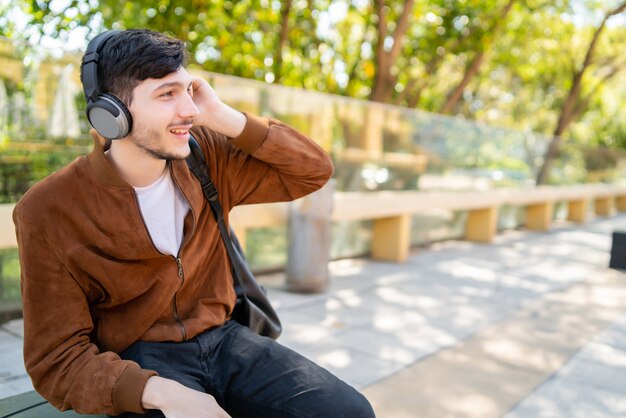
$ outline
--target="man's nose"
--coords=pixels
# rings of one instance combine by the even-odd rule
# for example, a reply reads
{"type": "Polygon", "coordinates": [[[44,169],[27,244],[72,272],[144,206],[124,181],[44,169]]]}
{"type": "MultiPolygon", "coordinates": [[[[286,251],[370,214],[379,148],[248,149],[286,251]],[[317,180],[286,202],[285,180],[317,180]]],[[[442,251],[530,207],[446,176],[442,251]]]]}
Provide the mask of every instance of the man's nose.
{"type": "Polygon", "coordinates": [[[186,94],[185,94],[182,101],[179,105],[179,115],[182,117],[192,117],[200,113],[198,109],[193,101],[192,97],[186,94]]]}

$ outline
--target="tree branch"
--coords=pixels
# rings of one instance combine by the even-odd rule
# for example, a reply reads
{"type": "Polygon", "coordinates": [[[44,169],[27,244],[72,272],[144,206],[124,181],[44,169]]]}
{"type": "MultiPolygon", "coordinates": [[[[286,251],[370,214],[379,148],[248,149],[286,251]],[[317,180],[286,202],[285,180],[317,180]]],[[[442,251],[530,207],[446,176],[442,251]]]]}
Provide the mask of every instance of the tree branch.
{"type": "Polygon", "coordinates": [[[597,28],[587,49],[584,60],[579,70],[574,74],[571,86],[563,106],[561,114],[554,133],[555,136],[560,136],[565,130],[571,121],[570,117],[574,106],[580,93],[582,80],[584,74],[592,62],[596,46],[600,36],[609,18],[620,13],[626,9],[626,0],[621,5],[612,10],[607,13],[598,28],[597,28]]]}
{"type": "Polygon", "coordinates": [[[414,5],[414,0],[408,0],[405,4],[393,34],[393,45],[390,51],[385,51],[384,44],[385,39],[388,35],[387,26],[387,22],[384,15],[384,0],[375,0],[375,6],[378,17],[378,28],[379,36],[376,50],[377,54],[376,60],[377,64],[376,74],[373,87],[369,99],[375,101],[384,102],[389,98],[394,82],[394,78],[391,74],[391,68],[397,59],[401,51],[402,43],[404,37],[409,26],[409,18],[414,5]]]}
{"type": "MultiPolygon", "coordinates": [[[[478,73],[484,59],[486,53],[490,45],[485,45],[477,51],[475,56],[466,67],[462,80],[458,83],[456,87],[452,89],[448,95],[446,100],[440,110],[440,113],[448,114],[451,113],[458,103],[462,96],[463,91],[472,79],[478,73]]],[[[512,8],[516,0],[508,0],[508,2],[501,10],[498,18],[497,18],[491,31],[492,39],[495,39],[505,21],[506,17],[512,8]]]]}
{"type": "MultiPolygon", "coordinates": [[[[443,62],[444,54],[438,54],[435,48],[435,54],[426,66],[423,77],[410,78],[401,98],[406,101],[408,107],[413,108],[418,106],[423,90],[424,90],[433,76],[439,69],[441,62],[443,62]]],[[[461,36],[450,41],[444,42],[441,46],[447,51],[452,51],[458,48],[468,39],[473,35],[474,30],[468,30],[465,34],[461,33],[461,36]]],[[[476,29],[475,25],[472,29],[476,29]]]]}
{"type": "Polygon", "coordinates": [[[280,81],[282,74],[282,61],[283,49],[288,41],[289,25],[289,15],[292,4],[292,0],[283,0],[281,8],[281,28],[277,47],[274,56],[274,82],[277,83],[280,81]]]}
{"type": "Polygon", "coordinates": [[[377,65],[379,69],[385,67],[385,60],[386,56],[384,48],[384,41],[387,36],[387,26],[386,17],[384,13],[384,0],[375,0],[375,11],[377,18],[377,23],[378,37],[376,49],[376,55],[377,65]]]}
{"type": "Polygon", "coordinates": [[[552,163],[556,157],[560,148],[561,138],[566,129],[572,121],[580,94],[583,75],[593,60],[596,45],[603,30],[609,18],[626,10],[626,0],[614,9],[607,13],[599,26],[596,30],[588,47],[582,64],[579,70],[575,72],[569,92],[563,106],[550,144],[544,158],[544,162],[537,176],[537,184],[543,184],[546,182],[552,163]]]}
{"type": "Polygon", "coordinates": [[[395,30],[392,36],[394,42],[391,50],[389,53],[390,61],[394,63],[400,54],[402,46],[402,41],[409,27],[409,19],[414,6],[415,0],[406,0],[403,10],[395,30]]]}

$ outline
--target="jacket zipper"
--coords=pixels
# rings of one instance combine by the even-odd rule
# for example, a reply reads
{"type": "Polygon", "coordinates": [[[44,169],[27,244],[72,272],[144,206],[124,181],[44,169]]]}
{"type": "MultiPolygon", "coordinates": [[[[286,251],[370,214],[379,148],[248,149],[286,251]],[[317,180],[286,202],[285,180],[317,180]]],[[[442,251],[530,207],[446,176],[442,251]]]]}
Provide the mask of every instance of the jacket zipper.
{"type": "MultiPolygon", "coordinates": [[[[178,276],[181,282],[179,288],[180,289],[184,283],[184,273],[182,265],[182,260],[180,259],[180,255],[184,246],[188,240],[188,237],[192,235],[195,230],[195,221],[196,223],[195,213],[187,197],[180,186],[174,175],[173,170],[171,170],[170,173],[171,177],[185,199],[186,199],[192,213],[193,223],[193,227],[191,233],[183,237],[183,241],[181,244],[178,255],[173,257],[177,264],[178,270],[178,276]]],[[[181,331],[183,341],[186,341],[186,328],[179,315],[176,300],[176,298],[178,291],[176,291],[172,299],[172,311],[174,320],[178,325],[181,331]]],[[[151,237],[146,224],[145,219],[141,211],[136,193],[133,193],[135,198],[136,207],[142,221],[144,228],[153,247],[159,254],[166,255],[159,251],[151,237]]]]}
{"type": "MultiPolygon", "coordinates": [[[[170,164],[170,174],[173,181],[178,189],[186,200],[191,212],[193,221],[192,222],[192,230],[184,236],[177,256],[174,258],[178,267],[178,274],[180,281],[179,291],[181,289],[184,283],[184,272],[181,258],[180,257],[185,246],[195,231],[196,219],[196,215],[188,197],[186,195],[175,176],[173,169],[170,164]]],[[[172,299],[172,310],[174,319],[179,326],[181,331],[183,341],[186,341],[187,337],[186,328],[178,313],[177,298],[178,291],[176,291],[172,299]]]]}
{"type": "MultiPolygon", "coordinates": [[[[182,340],[185,341],[186,339],[186,329],[184,324],[180,318],[178,311],[176,300],[177,291],[172,299],[172,308],[174,319],[179,326],[181,330],[182,336],[182,340]]],[[[175,257],[176,262],[178,267],[178,275],[180,280],[180,284],[179,289],[183,287],[184,281],[184,272],[182,264],[182,261],[179,257],[175,257]]]]}

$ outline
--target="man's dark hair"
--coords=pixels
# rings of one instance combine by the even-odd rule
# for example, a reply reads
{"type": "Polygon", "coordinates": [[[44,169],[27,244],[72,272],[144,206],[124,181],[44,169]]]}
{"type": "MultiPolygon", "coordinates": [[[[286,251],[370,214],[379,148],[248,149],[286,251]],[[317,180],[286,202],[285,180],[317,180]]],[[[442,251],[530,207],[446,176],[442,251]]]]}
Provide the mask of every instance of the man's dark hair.
{"type": "MultiPolygon", "coordinates": [[[[164,34],[144,29],[131,29],[119,33],[115,35],[105,43],[100,52],[97,70],[101,93],[110,93],[116,96],[129,107],[132,101],[132,90],[142,81],[149,78],[162,78],[186,65],[187,56],[184,42],[164,34]]],[[[81,65],[81,82],[83,77],[81,65]]]]}

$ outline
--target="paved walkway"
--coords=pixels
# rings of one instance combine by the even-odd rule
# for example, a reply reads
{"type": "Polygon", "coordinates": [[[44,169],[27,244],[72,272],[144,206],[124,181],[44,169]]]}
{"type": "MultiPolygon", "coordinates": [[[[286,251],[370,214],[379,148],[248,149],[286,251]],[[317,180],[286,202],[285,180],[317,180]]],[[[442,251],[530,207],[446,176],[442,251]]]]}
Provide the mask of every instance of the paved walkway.
{"type": "MultiPolygon", "coordinates": [[[[262,277],[285,325],[280,341],[318,362],[363,391],[372,402],[379,418],[428,417],[534,418],[551,417],[626,417],[626,273],[607,269],[612,230],[626,229],[626,214],[590,222],[584,226],[564,225],[546,233],[511,231],[498,237],[495,244],[479,245],[462,242],[447,242],[414,252],[407,263],[401,265],[363,260],[347,260],[331,263],[332,285],[327,293],[319,295],[290,294],[279,289],[283,279],[280,274],[262,277]]],[[[0,398],[32,389],[21,362],[21,320],[0,326],[0,398]]]]}

